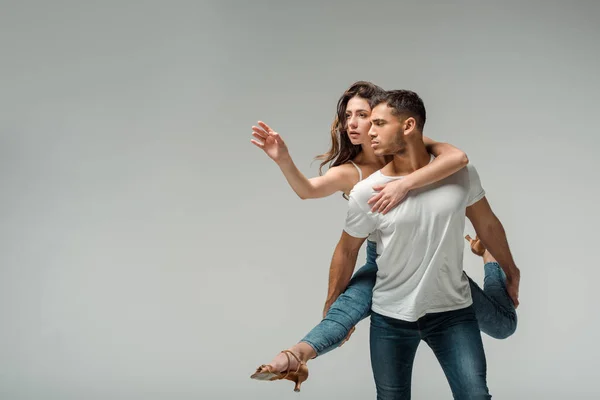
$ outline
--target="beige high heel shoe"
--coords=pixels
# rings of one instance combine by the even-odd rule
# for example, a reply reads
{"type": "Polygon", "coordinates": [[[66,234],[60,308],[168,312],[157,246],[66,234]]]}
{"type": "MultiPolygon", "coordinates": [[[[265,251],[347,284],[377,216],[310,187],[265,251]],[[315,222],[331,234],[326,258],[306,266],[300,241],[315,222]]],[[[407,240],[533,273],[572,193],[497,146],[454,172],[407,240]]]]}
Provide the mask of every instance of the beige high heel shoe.
{"type": "Polygon", "coordinates": [[[308,379],[308,368],[306,363],[302,362],[296,354],[289,350],[284,350],[282,351],[286,356],[288,361],[288,365],[285,372],[276,372],[272,371],[272,367],[269,365],[262,365],[258,367],[256,371],[251,377],[253,379],[271,381],[285,379],[295,382],[294,392],[300,392],[300,385],[308,379]],[[290,355],[294,357],[298,362],[298,368],[294,371],[290,371],[289,368],[291,361],[290,355]]]}

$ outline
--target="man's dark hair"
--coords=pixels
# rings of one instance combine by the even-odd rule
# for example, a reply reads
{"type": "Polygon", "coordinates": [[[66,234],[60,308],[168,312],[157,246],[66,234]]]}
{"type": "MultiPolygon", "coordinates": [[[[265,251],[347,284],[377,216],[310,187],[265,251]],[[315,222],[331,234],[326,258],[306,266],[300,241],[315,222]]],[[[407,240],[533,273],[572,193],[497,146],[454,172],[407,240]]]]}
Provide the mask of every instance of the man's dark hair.
{"type": "Polygon", "coordinates": [[[391,90],[373,97],[370,102],[371,109],[382,103],[387,104],[392,110],[393,115],[404,118],[413,117],[416,121],[417,127],[419,131],[423,131],[424,126],[426,119],[426,112],[424,104],[421,98],[415,92],[407,90],[391,90]]]}

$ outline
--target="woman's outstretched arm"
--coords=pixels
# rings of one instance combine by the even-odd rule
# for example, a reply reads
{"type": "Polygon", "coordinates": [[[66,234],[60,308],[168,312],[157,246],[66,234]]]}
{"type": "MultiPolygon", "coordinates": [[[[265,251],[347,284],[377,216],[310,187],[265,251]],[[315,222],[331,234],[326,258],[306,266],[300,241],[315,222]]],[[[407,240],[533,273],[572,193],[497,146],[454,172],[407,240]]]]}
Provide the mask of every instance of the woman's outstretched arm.
{"type": "Polygon", "coordinates": [[[253,136],[252,143],[263,150],[272,160],[276,162],[284,175],[290,186],[301,199],[309,199],[326,197],[339,191],[348,192],[354,186],[353,177],[354,170],[345,166],[339,166],[331,168],[322,176],[311,178],[307,178],[295,165],[290,155],[287,147],[284,141],[278,133],[273,131],[265,122],[258,121],[259,127],[253,126],[253,136]]]}

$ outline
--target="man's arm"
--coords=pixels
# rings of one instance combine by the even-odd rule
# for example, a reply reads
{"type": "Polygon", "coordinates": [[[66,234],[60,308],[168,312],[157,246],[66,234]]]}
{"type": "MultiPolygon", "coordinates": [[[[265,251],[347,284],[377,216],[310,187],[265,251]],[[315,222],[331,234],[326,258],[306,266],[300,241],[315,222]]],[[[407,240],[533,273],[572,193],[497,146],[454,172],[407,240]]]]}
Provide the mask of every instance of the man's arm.
{"type": "Polygon", "coordinates": [[[356,262],[359,250],[366,238],[355,238],[344,231],[335,249],[330,267],[328,293],[323,313],[324,318],[330,307],[346,288],[351,278],[356,262]]]}
{"type": "Polygon", "coordinates": [[[505,273],[507,278],[507,290],[516,308],[519,304],[518,297],[520,277],[520,270],[516,265],[511,254],[504,229],[500,221],[493,212],[486,198],[483,198],[467,208],[466,213],[480,239],[489,252],[498,262],[505,273]]]}

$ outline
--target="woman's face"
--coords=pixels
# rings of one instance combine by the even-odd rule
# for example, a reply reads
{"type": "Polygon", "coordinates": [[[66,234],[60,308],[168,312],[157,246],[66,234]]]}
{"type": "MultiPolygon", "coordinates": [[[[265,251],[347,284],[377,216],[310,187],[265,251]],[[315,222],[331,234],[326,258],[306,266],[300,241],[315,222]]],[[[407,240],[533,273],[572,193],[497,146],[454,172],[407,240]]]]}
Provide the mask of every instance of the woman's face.
{"type": "Polygon", "coordinates": [[[370,144],[370,138],[368,133],[371,126],[370,117],[371,109],[367,100],[363,98],[355,96],[349,100],[346,109],[346,128],[348,136],[352,144],[357,145],[366,144],[370,144]]]}

